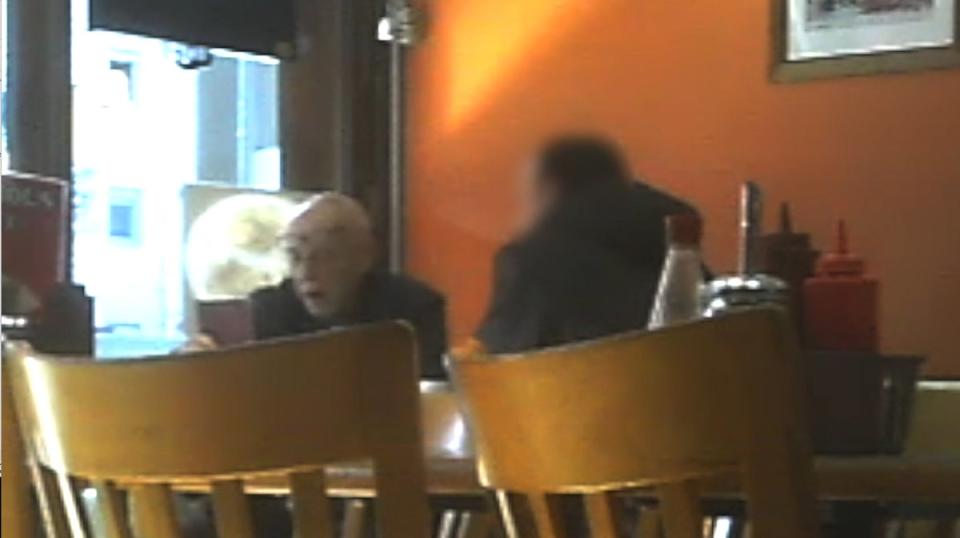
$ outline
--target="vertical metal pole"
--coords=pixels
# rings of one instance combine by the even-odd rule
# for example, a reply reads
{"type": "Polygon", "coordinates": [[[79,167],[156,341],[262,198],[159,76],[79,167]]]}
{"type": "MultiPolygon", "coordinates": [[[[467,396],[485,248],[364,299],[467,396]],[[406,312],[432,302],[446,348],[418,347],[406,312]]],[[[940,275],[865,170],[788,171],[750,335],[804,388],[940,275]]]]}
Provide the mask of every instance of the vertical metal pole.
{"type": "MultiPolygon", "coordinates": [[[[398,273],[403,271],[405,267],[406,206],[405,141],[405,47],[396,37],[390,44],[390,106],[389,147],[390,237],[390,267],[392,271],[398,273]]],[[[391,9],[399,9],[395,6],[391,9]]]]}
{"type": "Polygon", "coordinates": [[[740,237],[738,270],[739,274],[751,274],[757,272],[757,244],[762,225],[762,218],[763,196],[759,186],[754,181],[746,181],[741,188],[740,213],[740,237]]]}

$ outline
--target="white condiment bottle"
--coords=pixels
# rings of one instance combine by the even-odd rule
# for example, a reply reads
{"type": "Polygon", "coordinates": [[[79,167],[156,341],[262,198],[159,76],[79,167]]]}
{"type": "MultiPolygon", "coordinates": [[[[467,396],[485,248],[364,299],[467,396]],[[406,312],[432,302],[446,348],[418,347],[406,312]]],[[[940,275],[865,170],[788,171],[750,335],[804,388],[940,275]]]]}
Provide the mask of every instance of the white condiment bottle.
{"type": "Polygon", "coordinates": [[[700,243],[702,235],[702,222],[696,214],[687,213],[669,216],[666,220],[668,248],[657,291],[647,328],[655,329],[674,324],[697,319],[702,316],[701,289],[704,278],[700,243]]]}

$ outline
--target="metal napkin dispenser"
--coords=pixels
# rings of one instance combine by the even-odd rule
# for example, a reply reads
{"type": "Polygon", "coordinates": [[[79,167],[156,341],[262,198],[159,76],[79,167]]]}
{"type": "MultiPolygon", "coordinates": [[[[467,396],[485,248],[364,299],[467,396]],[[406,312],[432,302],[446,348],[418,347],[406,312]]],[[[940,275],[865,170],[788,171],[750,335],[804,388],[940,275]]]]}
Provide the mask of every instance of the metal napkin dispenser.
{"type": "Polygon", "coordinates": [[[703,317],[712,317],[722,313],[750,308],[775,305],[786,308],[790,303],[789,286],[782,280],[772,276],[763,274],[754,274],[750,275],[734,275],[722,276],[712,280],[704,286],[702,294],[703,317]]]}

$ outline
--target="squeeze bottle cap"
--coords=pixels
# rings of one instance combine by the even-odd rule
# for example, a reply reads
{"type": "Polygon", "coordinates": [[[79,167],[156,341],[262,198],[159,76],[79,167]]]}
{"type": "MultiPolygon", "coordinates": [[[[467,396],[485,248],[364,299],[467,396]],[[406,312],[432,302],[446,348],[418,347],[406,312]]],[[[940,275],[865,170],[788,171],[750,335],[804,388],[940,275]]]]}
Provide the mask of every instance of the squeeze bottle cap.
{"type": "Polygon", "coordinates": [[[838,221],[835,250],[822,256],[818,264],[817,272],[822,275],[833,276],[853,276],[862,275],[865,271],[865,263],[862,258],[850,253],[848,249],[848,239],[845,221],[842,219],[838,221]]]}

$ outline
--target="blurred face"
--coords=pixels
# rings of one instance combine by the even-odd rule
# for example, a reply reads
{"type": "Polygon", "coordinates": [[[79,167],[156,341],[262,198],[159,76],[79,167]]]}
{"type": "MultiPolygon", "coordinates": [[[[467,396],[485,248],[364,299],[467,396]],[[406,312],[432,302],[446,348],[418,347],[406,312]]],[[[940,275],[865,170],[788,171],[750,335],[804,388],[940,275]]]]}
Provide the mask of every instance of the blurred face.
{"type": "Polygon", "coordinates": [[[355,305],[362,281],[372,264],[370,253],[371,247],[365,237],[359,237],[359,233],[343,229],[326,231],[316,231],[310,234],[294,234],[286,238],[286,251],[290,267],[290,273],[297,296],[310,314],[319,318],[328,318],[348,313],[355,305]]]}

